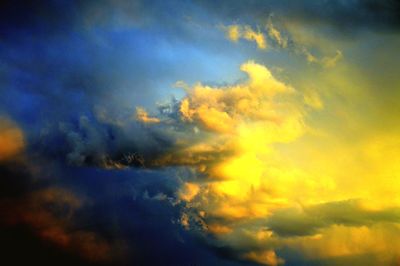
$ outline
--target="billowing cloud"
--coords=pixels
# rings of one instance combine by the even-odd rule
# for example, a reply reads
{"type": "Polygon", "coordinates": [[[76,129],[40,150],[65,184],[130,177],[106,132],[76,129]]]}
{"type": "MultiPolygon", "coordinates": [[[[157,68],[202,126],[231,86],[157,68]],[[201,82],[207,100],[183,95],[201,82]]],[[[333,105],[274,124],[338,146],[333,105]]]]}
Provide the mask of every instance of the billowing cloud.
{"type": "MultiPolygon", "coordinates": [[[[289,255],[301,250],[304,260],[324,260],[332,256],[338,257],[354,255],[377,254],[372,245],[366,245],[358,252],[350,248],[339,251],[335,247],[340,245],[346,231],[356,235],[369,234],[373,238],[384,224],[396,227],[398,218],[397,198],[385,199],[381,197],[392,177],[386,175],[374,189],[355,178],[352,186],[348,186],[348,175],[371,177],[372,171],[368,174],[361,169],[362,165],[356,159],[350,169],[346,160],[331,159],[344,154],[352,154],[355,159],[362,150],[364,160],[377,167],[374,171],[378,175],[382,174],[376,150],[382,148],[377,142],[373,149],[371,141],[355,145],[341,143],[306,123],[314,113],[326,109],[318,92],[310,89],[301,91],[275,77],[267,67],[249,60],[240,67],[248,78],[229,85],[210,85],[199,83],[188,85],[181,81],[176,84],[185,90],[184,97],[159,106],[159,114],[147,118],[157,119],[157,123],[141,122],[148,138],[141,146],[140,138],[128,136],[131,129],[128,123],[137,123],[131,118],[119,124],[112,124],[114,133],[120,131],[117,140],[121,144],[114,153],[111,148],[101,149],[107,141],[107,135],[99,125],[89,126],[87,117],[81,119],[80,126],[86,133],[79,133],[81,141],[72,141],[76,150],[86,158],[102,155],[92,162],[85,160],[80,163],[93,163],[109,169],[119,169],[134,166],[161,169],[178,166],[186,166],[194,171],[175,189],[174,198],[162,197],[173,205],[183,204],[180,217],[176,222],[189,232],[200,231],[204,241],[214,248],[226,244],[237,253],[236,260],[250,260],[259,264],[274,265],[290,262],[289,255]],[[334,252],[314,251],[318,245],[329,245],[334,252]],[[342,236],[330,241],[329,236],[337,229],[342,236]],[[346,174],[338,170],[348,167],[346,174]],[[161,143],[168,143],[157,150],[161,143]],[[96,135],[85,140],[91,133],[96,135]],[[314,158],[310,162],[304,158],[314,158]]],[[[389,137],[384,137],[385,147],[397,144],[389,137]]],[[[394,169],[395,155],[387,163],[387,169],[394,169]]],[[[397,253],[393,252],[385,261],[396,257],[397,253]]],[[[385,234],[385,241],[389,241],[389,234],[385,234]]]]}
{"type": "MultiPolygon", "coordinates": [[[[181,218],[181,224],[188,230],[198,227],[205,235],[212,234],[215,240],[208,240],[213,245],[229,245],[244,259],[267,265],[277,265],[285,262],[281,254],[289,254],[301,249],[305,260],[324,260],[332,256],[337,257],[380,253],[375,245],[367,244],[357,251],[349,247],[342,250],[339,248],[344,232],[354,233],[354,245],[358,245],[357,235],[376,235],[384,224],[398,227],[399,211],[396,198],[381,205],[375,205],[376,197],[385,191],[368,187],[368,183],[357,182],[357,189],[349,189],[346,179],[348,175],[365,174],[354,169],[363,165],[355,161],[353,167],[354,173],[349,170],[343,175],[337,166],[348,163],[331,159],[337,155],[323,148],[324,156],[317,155],[322,150],[319,143],[329,136],[322,135],[305,123],[314,110],[322,110],[324,106],[316,92],[307,90],[303,93],[275,78],[266,67],[250,61],[241,66],[241,70],[248,74],[248,80],[225,86],[209,86],[198,83],[191,87],[181,83],[187,93],[178,104],[179,117],[174,121],[194,128],[192,137],[179,139],[173,149],[154,164],[159,166],[180,165],[191,165],[196,169],[197,177],[183,184],[178,198],[187,204],[181,218]],[[332,252],[315,251],[316,245],[328,245],[332,252]],[[301,155],[303,145],[309,148],[313,155],[301,155]],[[328,240],[335,230],[342,232],[335,240],[328,240]],[[310,156],[314,161],[303,160],[302,156],[310,156]],[[336,162],[330,166],[326,164],[330,161],[336,162]],[[321,166],[326,172],[320,172],[321,166]]],[[[357,154],[360,149],[366,149],[363,145],[343,147],[339,154],[357,154]]],[[[399,255],[394,251],[389,257],[376,259],[387,262],[399,255]]],[[[393,178],[389,177],[381,179],[382,188],[393,178]]],[[[365,159],[372,164],[376,160],[366,155],[365,159]]],[[[385,241],[391,241],[385,232],[385,241]]]]}
{"type": "MultiPolygon", "coordinates": [[[[272,147],[273,143],[291,143],[307,131],[303,121],[306,113],[299,93],[292,87],[276,79],[268,68],[250,60],[240,67],[248,76],[248,81],[222,87],[212,87],[198,83],[192,87],[184,86],[188,95],[179,102],[179,119],[174,123],[182,123],[195,128],[194,135],[199,137],[178,139],[175,149],[157,160],[155,164],[162,166],[185,164],[194,166],[200,176],[198,181],[185,183],[178,197],[188,203],[188,208],[195,208],[198,212],[182,213],[181,224],[186,228],[191,228],[193,220],[205,225],[205,230],[217,235],[230,235],[235,229],[212,220],[219,219],[236,221],[258,218],[268,215],[275,209],[288,205],[286,198],[274,198],[274,193],[279,194],[280,184],[270,180],[267,173],[268,159],[274,152],[272,147]]],[[[275,265],[282,262],[272,250],[259,253],[254,251],[242,254],[242,259],[249,259],[269,265],[275,265]]]]}

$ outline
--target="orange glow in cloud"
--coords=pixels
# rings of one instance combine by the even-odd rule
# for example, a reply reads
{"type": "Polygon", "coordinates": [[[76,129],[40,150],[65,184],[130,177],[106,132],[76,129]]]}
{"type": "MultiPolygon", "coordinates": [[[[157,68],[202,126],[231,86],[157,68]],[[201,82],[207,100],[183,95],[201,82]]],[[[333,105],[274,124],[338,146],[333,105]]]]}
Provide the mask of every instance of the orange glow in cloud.
{"type": "Polygon", "coordinates": [[[20,153],[23,149],[25,145],[24,142],[24,137],[23,133],[20,128],[11,121],[4,117],[0,117],[0,161],[5,160],[11,159],[20,153]]]}

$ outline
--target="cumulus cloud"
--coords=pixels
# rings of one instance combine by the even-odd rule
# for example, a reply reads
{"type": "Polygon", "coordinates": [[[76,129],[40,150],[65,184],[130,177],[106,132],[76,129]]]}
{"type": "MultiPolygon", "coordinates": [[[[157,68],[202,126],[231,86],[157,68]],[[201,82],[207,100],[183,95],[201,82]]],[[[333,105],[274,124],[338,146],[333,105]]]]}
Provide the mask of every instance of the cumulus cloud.
{"type": "MultiPolygon", "coordinates": [[[[195,178],[183,183],[177,196],[187,206],[182,212],[180,223],[188,230],[200,230],[205,236],[212,235],[207,241],[211,246],[228,245],[243,259],[274,266],[285,262],[284,258],[300,249],[306,260],[319,259],[377,252],[370,242],[357,252],[349,247],[339,250],[344,232],[352,232],[355,236],[353,244],[357,245],[357,235],[376,235],[384,223],[396,227],[399,213],[395,202],[385,206],[375,206],[368,201],[373,198],[371,189],[361,184],[360,190],[345,190],[345,177],[329,171],[325,159],[313,154],[314,161],[300,165],[298,161],[304,161],[301,154],[293,161],[287,150],[303,143],[309,143],[312,131],[305,122],[312,111],[325,108],[316,91],[306,90],[302,93],[291,86],[275,78],[267,67],[250,61],[240,67],[248,75],[248,79],[231,85],[211,86],[198,83],[192,86],[184,85],[186,94],[176,105],[178,116],[168,122],[186,129],[197,128],[188,136],[176,140],[174,148],[156,160],[154,166],[191,165],[196,171],[195,178]],[[319,250],[313,255],[318,244],[331,246],[332,253],[319,250]],[[334,241],[327,240],[337,229],[342,233],[334,241]],[[322,166],[326,173],[314,172],[322,166]]],[[[312,143],[306,147],[312,149],[318,142],[312,143]]],[[[293,149],[302,152],[302,146],[293,149]]],[[[327,153],[328,158],[336,155],[327,153]]]]}
{"type": "Polygon", "coordinates": [[[280,120],[278,112],[274,107],[274,95],[279,94],[291,93],[295,91],[291,87],[284,84],[275,79],[267,68],[251,61],[241,65],[241,70],[247,73],[249,77],[249,82],[230,87],[214,88],[199,84],[194,86],[190,92],[188,97],[182,100],[180,110],[184,119],[197,122],[205,129],[212,131],[229,133],[247,120],[271,122],[272,123],[280,120]]]}
{"type": "MultiPolygon", "coordinates": [[[[303,120],[305,113],[300,94],[292,87],[275,78],[268,68],[249,60],[240,67],[248,76],[248,80],[231,85],[212,87],[198,83],[185,89],[187,94],[178,104],[179,118],[174,122],[198,128],[198,132],[192,137],[188,136],[177,141],[175,147],[167,154],[156,160],[155,165],[163,166],[176,165],[193,165],[200,176],[197,182],[185,182],[179,195],[179,199],[188,204],[189,210],[193,208],[198,211],[184,211],[180,222],[186,229],[196,224],[202,224],[201,229],[216,235],[229,235],[234,231],[229,225],[218,223],[218,219],[237,221],[267,216],[273,209],[286,205],[284,199],[268,198],[267,183],[271,190],[275,186],[266,174],[266,161],[273,152],[271,145],[275,143],[290,143],[306,132],[303,120]]],[[[271,251],[260,253],[243,253],[241,257],[269,265],[275,265],[282,261],[271,251]]]]}
{"type": "MultiPolygon", "coordinates": [[[[241,66],[241,70],[248,75],[249,80],[228,86],[214,87],[198,83],[186,88],[187,95],[179,101],[173,101],[168,105],[160,105],[158,116],[149,117],[141,108],[141,121],[123,120],[117,124],[101,119],[99,123],[85,116],[81,117],[76,125],[68,123],[60,123],[59,128],[71,150],[67,153],[67,159],[73,164],[94,164],[119,168],[131,165],[140,165],[148,167],[161,167],[171,165],[192,165],[197,167],[199,171],[210,173],[217,170],[215,163],[230,157],[234,153],[249,147],[261,149],[274,142],[289,142],[300,136],[304,132],[303,117],[303,111],[301,96],[294,88],[280,81],[274,77],[268,68],[253,61],[248,61],[241,66]]],[[[242,160],[252,160],[250,157],[242,160]]]]}

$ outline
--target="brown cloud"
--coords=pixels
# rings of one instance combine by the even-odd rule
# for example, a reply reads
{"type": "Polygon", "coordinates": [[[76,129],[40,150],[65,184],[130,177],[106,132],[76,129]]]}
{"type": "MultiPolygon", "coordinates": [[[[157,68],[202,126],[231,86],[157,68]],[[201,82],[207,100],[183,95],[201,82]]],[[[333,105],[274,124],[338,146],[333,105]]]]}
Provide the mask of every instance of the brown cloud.
{"type": "Polygon", "coordinates": [[[109,242],[96,233],[91,231],[81,230],[74,229],[73,224],[74,214],[83,204],[83,200],[67,190],[59,188],[49,188],[36,191],[31,193],[22,198],[12,200],[10,199],[1,201],[1,206],[5,213],[5,217],[4,221],[6,226],[18,225],[19,224],[29,226],[38,237],[55,245],[67,251],[76,253],[89,261],[96,262],[109,262],[115,259],[115,247],[109,242]]]}

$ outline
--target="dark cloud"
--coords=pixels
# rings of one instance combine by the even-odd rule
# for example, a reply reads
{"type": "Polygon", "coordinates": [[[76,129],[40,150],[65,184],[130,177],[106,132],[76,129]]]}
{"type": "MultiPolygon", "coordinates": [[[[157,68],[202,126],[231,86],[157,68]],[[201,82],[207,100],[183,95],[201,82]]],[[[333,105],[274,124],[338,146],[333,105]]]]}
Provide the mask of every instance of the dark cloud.
{"type": "Polygon", "coordinates": [[[343,1],[339,0],[329,1],[271,1],[267,2],[258,0],[245,2],[239,1],[219,1],[216,3],[213,1],[201,1],[201,5],[204,5],[209,11],[224,15],[228,18],[235,21],[252,21],[256,16],[261,22],[265,22],[271,14],[284,17],[286,19],[302,23],[319,24],[325,24],[336,27],[343,32],[355,32],[361,29],[384,30],[398,30],[400,26],[400,5],[398,1],[394,0],[386,0],[382,1],[376,0],[367,0],[343,1]]]}
{"type": "Polygon", "coordinates": [[[1,248],[4,252],[3,261],[14,264],[37,263],[52,264],[61,261],[60,265],[141,265],[237,265],[226,256],[221,256],[183,228],[179,222],[182,204],[177,201],[175,193],[189,170],[171,168],[163,171],[137,170],[127,169],[123,171],[107,170],[86,167],[80,168],[67,166],[59,162],[25,154],[24,160],[0,162],[1,183],[0,200],[1,218],[0,222],[1,248]]]}

